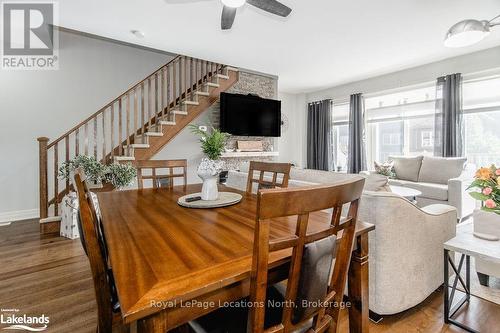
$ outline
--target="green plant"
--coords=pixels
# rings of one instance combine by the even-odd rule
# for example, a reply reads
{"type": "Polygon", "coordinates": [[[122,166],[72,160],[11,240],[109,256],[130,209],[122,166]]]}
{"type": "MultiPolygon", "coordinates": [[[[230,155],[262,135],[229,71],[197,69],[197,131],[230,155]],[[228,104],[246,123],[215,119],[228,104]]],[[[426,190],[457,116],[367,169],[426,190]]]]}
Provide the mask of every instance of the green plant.
{"type": "Polygon", "coordinates": [[[110,164],[107,168],[106,181],[110,183],[117,188],[121,188],[130,185],[133,181],[137,175],[137,170],[129,163],[127,164],[110,164]]]}
{"type": "Polygon", "coordinates": [[[201,148],[203,152],[209,159],[214,160],[218,160],[221,156],[225,146],[225,144],[229,136],[229,134],[220,131],[212,127],[210,132],[203,130],[197,125],[190,125],[189,127],[193,133],[200,136],[199,140],[201,144],[201,148]]]}
{"type": "Polygon", "coordinates": [[[69,180],[71,172],[80,167],[83,169],[89,181],[99,183],[103,181],[105,177],[106,173],[106,166],[104,165],[93,157],[91,157],[84,155],[80,155],[71,160],[63,162],[59,170],[59,177],[69,180]]]}

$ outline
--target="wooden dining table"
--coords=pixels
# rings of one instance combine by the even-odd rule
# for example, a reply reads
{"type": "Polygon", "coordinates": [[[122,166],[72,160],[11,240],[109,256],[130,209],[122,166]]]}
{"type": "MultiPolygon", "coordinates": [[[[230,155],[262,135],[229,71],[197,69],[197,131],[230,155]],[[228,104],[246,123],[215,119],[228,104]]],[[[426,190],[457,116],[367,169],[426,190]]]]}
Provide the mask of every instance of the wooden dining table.
{"type": "MultiPolygon", "coordinates": [[[[104,231],[124,323],[137,323],[137,332],[163,333],[225,305],[249,295],[250,276],[257,197],[222,185],[220,191],[238,192],[243,196],[241,202],[227,207],[207,209],[195,209],[182,207],[177,204],[178,198],[186,194],[200,192],[202,185],[197,184],[164,189],[152,189],[117,191],[98,194],[104,231]]],[[[358,221],[356,231],[356,245],[352,256],[349,274],[349,312],[350,332],[368,333],[368,232],[374,229],[373,225],[358,221]]],[[[269,279],[273,283],[286,279],[291,251],[287,249],[271,253],[269,279]]],[[[285,237],[295,232],[296,217],[288,217],[271,220],[271,239],[285,237]]],[[[310,214],[308,232],[315,232],[327,228],[330,222],[330,213],[323,211],[310,214]]]]}

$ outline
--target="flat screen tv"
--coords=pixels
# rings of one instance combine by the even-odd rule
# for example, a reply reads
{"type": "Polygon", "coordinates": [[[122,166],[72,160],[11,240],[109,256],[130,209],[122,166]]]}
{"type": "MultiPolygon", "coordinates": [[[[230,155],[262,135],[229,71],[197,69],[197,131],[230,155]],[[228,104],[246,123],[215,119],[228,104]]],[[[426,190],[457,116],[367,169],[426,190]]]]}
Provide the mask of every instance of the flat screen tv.
{"type": "Polygon", "coordinates": [[[221,131],[229,133],[233,135],[246,136],[256,136],[279,137],[281,128],[281,101],[269,99],[265,99],[254,95],[249,95],[225,93],[220,93],[220,127],[221,131]]]}

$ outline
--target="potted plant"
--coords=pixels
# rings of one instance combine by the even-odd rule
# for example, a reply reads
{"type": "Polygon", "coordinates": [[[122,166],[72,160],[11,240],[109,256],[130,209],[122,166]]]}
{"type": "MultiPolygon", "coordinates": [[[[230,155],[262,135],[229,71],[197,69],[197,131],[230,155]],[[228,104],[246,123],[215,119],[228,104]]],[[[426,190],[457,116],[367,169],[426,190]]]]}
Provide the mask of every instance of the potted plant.
{"type": "Polygon", "coordinates": [[[59,177],[65,179],[71,179],[72,174],[75,169],[81,167],[85,173],[89,187],[102,190],[111,190],[115,188],[120,189],[129,185],[132,184],[137,174],[136,169],[130,164],[112,164],[108,166],[98,161],[93,157],[82,155],[80,155],[71,160],[63,162],[59,170],[59,177]]]}
{"type": "Polygon", "coordinates": [[[500,168],[497,168],[494,164],[489,167],[483,167],[478,170],[475,175],[474,180],[469,187],[470,190],[472,188],[480,190],[471,192],[470,195],[474,198],[482,202],[482,208],[474,211],[474,235],[480,238],[492,240],[498,240],[500,236],[500,168]]]}
{"type": "Polygon", "coordinates": [[[192,132],[200,137],[201,148],[205,156],[198,167],[197,172],[198,175],[203,181],[201,196],[202,200],[218,200],[218,189],[217,182],[219,173],[222,171],[224,164],[220,159],[226,143],[229,134],[220,131],[212,127],[209,132],[206,126],[189,125],[192,132]]]}
{"type": "Polygon", "coordinates": [[[93,157],[84,155],[79,155],[71,160],[63,162],[59,170],[59,177],[64,179],[71,180],[71,176],[74,170],[78,168],[82,168],[85,173],[89,187],[96,188],[102,187],[103,185],[106,173],[106,166],[97,160],[93,157]]]}

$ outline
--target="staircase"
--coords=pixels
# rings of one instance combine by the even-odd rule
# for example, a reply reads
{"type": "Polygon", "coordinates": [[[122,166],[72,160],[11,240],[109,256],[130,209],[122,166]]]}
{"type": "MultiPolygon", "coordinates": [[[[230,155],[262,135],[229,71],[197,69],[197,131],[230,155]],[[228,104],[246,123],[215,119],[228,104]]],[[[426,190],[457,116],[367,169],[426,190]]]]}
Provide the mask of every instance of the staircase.
{"type": "Polygon", "coordinates": [[[72,189],[69,181],[60,182],[58,178],[58,170],[62,162],[67,161],[81,154],[92,156],[104,163],[119,163],[150,159],[175,137],[178,133],[204,111],[218,100],[220,92],[225,91],[238,81],[238,69],[221,64],[185,56],[178,56],[139,82],[89,117],[52,142],[46,137],[38,138],[39,147],[40,197],[40,233],[59,232],[61,199],[72,189]]]}

